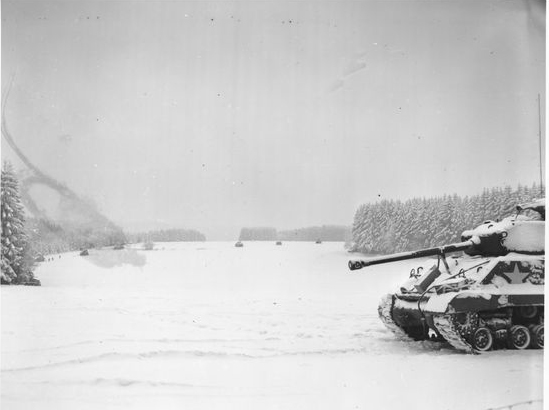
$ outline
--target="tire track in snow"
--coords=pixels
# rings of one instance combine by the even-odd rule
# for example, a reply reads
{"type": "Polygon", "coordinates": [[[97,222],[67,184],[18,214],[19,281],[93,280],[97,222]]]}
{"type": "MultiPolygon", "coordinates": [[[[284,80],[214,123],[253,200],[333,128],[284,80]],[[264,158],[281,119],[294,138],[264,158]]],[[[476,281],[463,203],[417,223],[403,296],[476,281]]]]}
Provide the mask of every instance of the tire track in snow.
{"type": "MultiPolygon", "coordinates": [[[[220,338],[200,339],[183,339],[177,338],[171,339],[167,338],[151,339],[132,339],[111,338],[107,339],[89,340],[62,345],[40,348],[19,350],[18,352],[30,352],[45,351],[66,349],[86,345],[101,345],[105,343],[129,343],[133,344],[138,343],[163,343],[167,344],[172,343],[222,343],[245,342],[255,342],[261,340],[253,339],[224,339],[220,338]]],[[[268,338],[264,340],[269,340],[268,338]]]]}
{"type": "Polygon", "coordinates": [[[24,371],[48,369],[65,366],[86,364],[112,360],[143,359],[159,357],[187,356],[200,357],[208,356],[213,357],[228,357],[253,358],[254,356],[242,353],[215,352],[193,351],[185,351],[170,350],[166,351],[153,351],[138,353],[128,353],[114,352],[101,354],[84,358],[66,360],[57,362],[40,365],[14,368],[2,369],[1,373],[11,373],[24,371]]]}
{"type": "Polygon", "coordinates": [[[187,350],[159,350],[136,353],[110,352],[84,358],[73,359],[40,365],[2,369],[1,373],[12,373],[37,370],[42,370],[66,366],[83,365],[105,361],[154,359],[159,358],[190,357],[198,358],[202,357],[209,358],[229,358],[264,359],[288,356],[333,356],[353,354],[398,354],[398,345],[402,355],[419,354],[457,354],[454,350],[440,343],[426,341],[414,342],[403,342],[391,340],[388,336],[387,342],[383,344],[373,345],[368,344],[360,347],[334,348],[318,348],[285,350],[275,347],[261,347],[257,350],[264,353],[256,354],[244,353],[240,352],[187,350]]]}
{"type": "Polygon", "coordinates": [[[212,388],[216,386],[198,385],[187,383],[172,382],[134,379],[120,378],[94,378],[96,379],[84,380],[61,380],[53,381],[49,380],[35,381],[28,381],[14,382],[29,385],[41,385],[64,386],[70,385],[74,386],[81,385],[102,385],[120,387],[140,386],[157,387],[169,387],[186,388],[212,388]]]}

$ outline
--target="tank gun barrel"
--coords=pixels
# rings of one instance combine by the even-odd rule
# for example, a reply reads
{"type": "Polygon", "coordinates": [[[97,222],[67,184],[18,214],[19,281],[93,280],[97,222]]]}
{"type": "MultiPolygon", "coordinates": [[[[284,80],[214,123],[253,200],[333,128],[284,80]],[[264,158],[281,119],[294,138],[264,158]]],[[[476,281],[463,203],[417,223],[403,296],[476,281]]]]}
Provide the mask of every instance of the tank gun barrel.
{"type": "Polygon", "coordinates": [[[428,248],[420,250],[397,253],[389,255],[372,258],[365,260],[349,260],[348,265],[350,270],[357,270],[369,266],[405,260],[438,255],[443,255],[447,253],[461,251],[468,249],[477,245],[480,243],[480,238],[474,236],[465,241],[446,245],[438,247],[428,248]]]}

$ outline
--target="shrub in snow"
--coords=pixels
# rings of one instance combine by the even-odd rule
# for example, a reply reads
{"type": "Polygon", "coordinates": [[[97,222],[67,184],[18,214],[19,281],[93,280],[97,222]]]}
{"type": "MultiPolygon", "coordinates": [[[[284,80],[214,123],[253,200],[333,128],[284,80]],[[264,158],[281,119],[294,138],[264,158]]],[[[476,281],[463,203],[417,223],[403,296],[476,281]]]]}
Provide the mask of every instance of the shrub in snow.
{"type": "Polygon", "coordinates": [[[152,241],[148,241],[143,244],[143,249],[146,250],[153,250],[154,248],[154,243],[152,241]]]}

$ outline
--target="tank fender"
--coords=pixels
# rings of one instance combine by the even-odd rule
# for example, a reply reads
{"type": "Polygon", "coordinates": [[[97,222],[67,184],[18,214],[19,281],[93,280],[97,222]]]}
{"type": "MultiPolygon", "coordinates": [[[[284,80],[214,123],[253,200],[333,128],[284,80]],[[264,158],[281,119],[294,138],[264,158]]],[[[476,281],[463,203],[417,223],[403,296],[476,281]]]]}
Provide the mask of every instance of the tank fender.
{"type": "Polygon", "coordinates": [[[510,306],[533,305],[544,305],[544,294],[492,294],[484,292],[470,292],[466,291],[457,293],[453,292],[448,293],[431,297],[423,307],[423,311],[435,313],[455,313],[488,310],[494,310],[510,306]]]}
{"type": "Polygon", "coordinates": [[[438,313],[453,313],[449,311],[452,300],[457,296],[457,292],[448,292],[450,293],[443,294],[436,296],[431,297],[423,307],[423,310],[427,312],[438,313]]]}
{"type": "Polygon", "coordinates": [[[456,293],[446,300],[446,309],[445,313],[454,313],[489,310],[495,310],[506,307],[526,305],[538,305],[540,306],[544,304],[544,294],[492,294],[484,292],[466,292],[456,293]]]}

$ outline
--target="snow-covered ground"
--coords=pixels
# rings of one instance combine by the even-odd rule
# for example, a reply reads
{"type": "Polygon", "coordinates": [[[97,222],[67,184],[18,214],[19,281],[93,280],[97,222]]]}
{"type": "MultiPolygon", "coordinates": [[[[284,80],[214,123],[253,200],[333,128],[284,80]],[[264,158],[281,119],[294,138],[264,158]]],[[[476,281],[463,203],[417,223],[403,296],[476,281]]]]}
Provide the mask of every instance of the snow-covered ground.
{"type": "Polygon", "coordinates": [[[497,351],[475,356],[459,353],[442,344],[396,341],[377,318],[377,300],[407,278],[410,267],[418,262],[402,262],[350,272],[347,268],[348,255],[340,243],[251,243],[237,249],[229,242],[199,243],[159,243],[152,252],[134,249],[91,251],[87,258],[71,252],[41,264],[35,273],[43,287],[1,287],[1,409],[323,409],[486,409],[533,400],[533,404],[519,404],[512,409],[542,409],[543,385],[543,350],[497,351]]]}

